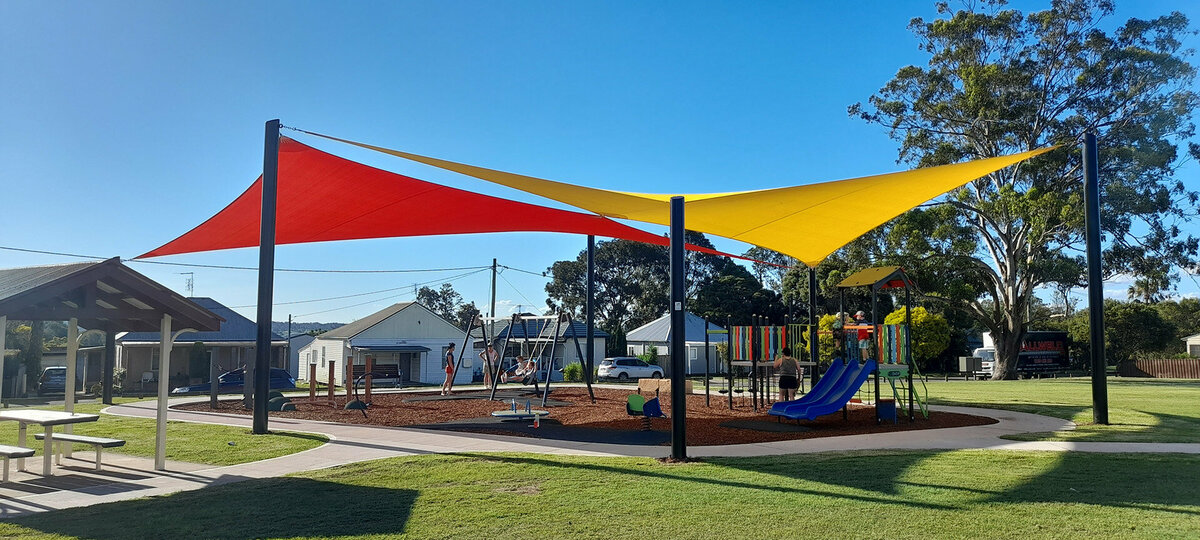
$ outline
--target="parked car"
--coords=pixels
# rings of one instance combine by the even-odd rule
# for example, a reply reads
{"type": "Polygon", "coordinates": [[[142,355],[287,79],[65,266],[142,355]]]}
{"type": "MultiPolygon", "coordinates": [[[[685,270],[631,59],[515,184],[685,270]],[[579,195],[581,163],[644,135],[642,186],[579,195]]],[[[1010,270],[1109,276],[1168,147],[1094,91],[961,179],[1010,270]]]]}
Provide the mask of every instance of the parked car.
{"type": "MultiPolygon", "coordinates": [[[[237,369],[224,373],[218,377],[218,393],[239,393],[243,392],[244,381],[245,377],[243,369],[237,369]]],[[[274,390],[296,389],[295,379],[284,369],[272,367],[269,382],[269,388],[274,390]]],[[[204,393],[210,392],[211,388],[209,383],[201,383],[192,385],[178,387],[172,390],[171,394],[204,393]]]]}
{"type": "MultiPolygon", "coordinates": [[[[48,394],[65,394],[66,366],[45,367],[38,380],[37,393],[40,396],[48,394]]],[[[82,390],[83,386],[82,380],[76,377],[76,391],[82,390]]]]}
{"type": "Polygon", "coordinates": [[[649,364],[636,357],[614,357],[603,359],[598,367],[597,375],[603,379],[616,379],[622,381],[641,378],[660,378],[664,377],[664,371],[661,367],[649,364]]]}

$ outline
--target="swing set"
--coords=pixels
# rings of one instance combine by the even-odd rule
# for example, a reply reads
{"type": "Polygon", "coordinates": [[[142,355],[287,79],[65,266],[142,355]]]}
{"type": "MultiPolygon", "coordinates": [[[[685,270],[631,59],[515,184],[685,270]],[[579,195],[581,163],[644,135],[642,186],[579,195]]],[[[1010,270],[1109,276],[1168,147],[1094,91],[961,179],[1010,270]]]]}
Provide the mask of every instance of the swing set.
{"type": "MultiPolygon", "coordinates": [[[[565,329],[574,329],[574,321],[569,313],[557,312],[552,315],[537,315],[515,314],[510,317],[484,317],[477,309],[467,330],[463,346],[456,361],[455,373],[462,367],[471,367],[470,361],[465,359],[469,342],[474,331],[478,329],[485,344],[492,344],[494,350],[505,351],[513,337],[513,330],[518,324],[523,328],[518,354],[534,362],[535,368],[531,373],[523,373],[534,387],[535,395],[541,393],[541,406],[545,407],[550,393],[552,370],[560,336],[565,336],[565,329]],[[493,336],[488,335],[488,322],[508,321],[506,329],[493,336]],[[538,333],[531,346],[529,328],[531,321],[538,333]],[[539,390],[539,378],[543,384],[539,390]]],[[[495,400],[501,374],[504,370],[504,359],[503,355],[495,362],[484,362],[483,368],[487,373],[490,383],[488,399],[495,400]]],[[[570,332],[577,355],[584,368],[584,378],[591,401],[596,403],[592,385],[592,367],[584,355],[576,332],[570,332]]]]}

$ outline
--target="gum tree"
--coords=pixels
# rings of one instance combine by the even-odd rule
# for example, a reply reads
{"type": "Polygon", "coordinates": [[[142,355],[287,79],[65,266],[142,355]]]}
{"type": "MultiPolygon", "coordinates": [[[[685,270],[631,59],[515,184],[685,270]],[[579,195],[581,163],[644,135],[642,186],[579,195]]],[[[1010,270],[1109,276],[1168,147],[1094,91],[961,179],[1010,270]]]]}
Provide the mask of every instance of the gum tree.
{"type": "Polygon", "coordinates": [[[941,3],[937,20],[912,19],[910,26],[928,60],[924,66],[905,66],[865,104],[851,105],[850,114],[886,128],[900,143],[900,160],[922,167],[1003,155],[1061,143],[1061,149],[987,176],[893,221],[883,235],[893,257],[915,272],[926,296],[968,313],[993,334],[1000,366],[995,378],[1013,378],[1034,290],[1058,284],[1082,286],[1083,212],[1079,141],[1084,132],[1096,130],[1100,142],[1105,275],[1131,275],[1142,296],[1173,289],[1178,268],[1193,268],[1197,261],[1197,240],[1179,229],[1195,212],[1197,194],[1186,189],[1175,173],[1187,154],[1200,158],[1190,117],[1200,101],[1191,87],[1196,73],[1181,39],[1193,34],[1184,15],[1176,12],[1149,20],[1131,19],[1110,32],[1100,28],[1114,8],[1108,0],[1054,0],[1048,10],[1026,14],[1006,7],[1002,0],[991,0],[956,11],[941,3]]]}

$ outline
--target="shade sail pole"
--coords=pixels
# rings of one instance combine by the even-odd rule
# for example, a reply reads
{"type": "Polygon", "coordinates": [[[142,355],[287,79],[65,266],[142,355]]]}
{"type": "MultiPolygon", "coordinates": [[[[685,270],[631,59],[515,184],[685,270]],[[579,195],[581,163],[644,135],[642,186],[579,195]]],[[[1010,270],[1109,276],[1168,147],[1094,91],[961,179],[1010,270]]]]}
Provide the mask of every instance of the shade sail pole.
{"type": "Polygon", "coordinates": [[[585,308],[586,328],[586,362],[584,368],[584,378],[591,394],[592,373],[595,363],[594,331],[595,273],[594,261],[595,249],[595,235],[588,235],[587,239],[586,272],[586,304],[585,308]]]}
{"type": "Polygon", "coordinates": [[[1096,134],[1090,131],[1084,135],[1083,159],[1084,163],[1086,219],[1086,247],[1088,271],[1088,284],[1090,336],[1090,347],[1092,378],[1093,417],[1095,424],[1108,424],[1107,370],[1105,361],[1103,295],[1101,268],[1100,193],[1098,177],[1098,152],[1096,134]]]}
{"type": "Polygon", "coordinates": [[[685,416],[686,412],[685,371],[686,340],[684,303],[685,299],[684,222],[684,196],[671,197],[670,206],[670,283],[671,291],[670,320],[671,332],[670,343],[671,373],[672,459],[682,461],[687,459],[686,449],[685,416]]]}
{"type": "Polygon", "coordinates": [[[268,434],[267,402],[268,398],[271,352],[271,326],[272,314],[276,211],[280,120],[274,119],[266,123],[265,133],[263,175],[261,199],[261,215],[258,287],[256,353],[254,375],[253,414],[253,434],[268,434]]]}
{"type": "Polygon", "coordinates": [[[809,287],[809,344],[810,360],[813,364],[812,368],[810,388],[815,386],[819,379],[819,344],[818,329],[819,317],[817,313],[817,283],[815,267],[809,267],[808,275],[809,287]]]}

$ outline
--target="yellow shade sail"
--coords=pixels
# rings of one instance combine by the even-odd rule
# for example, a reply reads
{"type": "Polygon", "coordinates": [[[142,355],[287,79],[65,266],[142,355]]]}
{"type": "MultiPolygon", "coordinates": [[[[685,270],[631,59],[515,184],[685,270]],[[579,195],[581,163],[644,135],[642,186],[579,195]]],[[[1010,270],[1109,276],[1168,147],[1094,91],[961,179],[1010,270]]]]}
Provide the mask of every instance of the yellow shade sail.
{"type": "MultiPolygon", "coordinates": [[[[1016,154],[961,163],[841,180],[787,187],[730,193],[686,194],[684,218],[687,229],[741,241],[777,251],[795,258],[809,266],[815,266],[835,251],[867,232],[912,208],[978,178],[1053,149],[1049,147],[1016,154]]],[[[409,153],[308,132],[312,134],[456,172],[538,195],[609,217],[669,225],[669,195],[622,192],[586,187],[495,170],[409,153]]]]}

